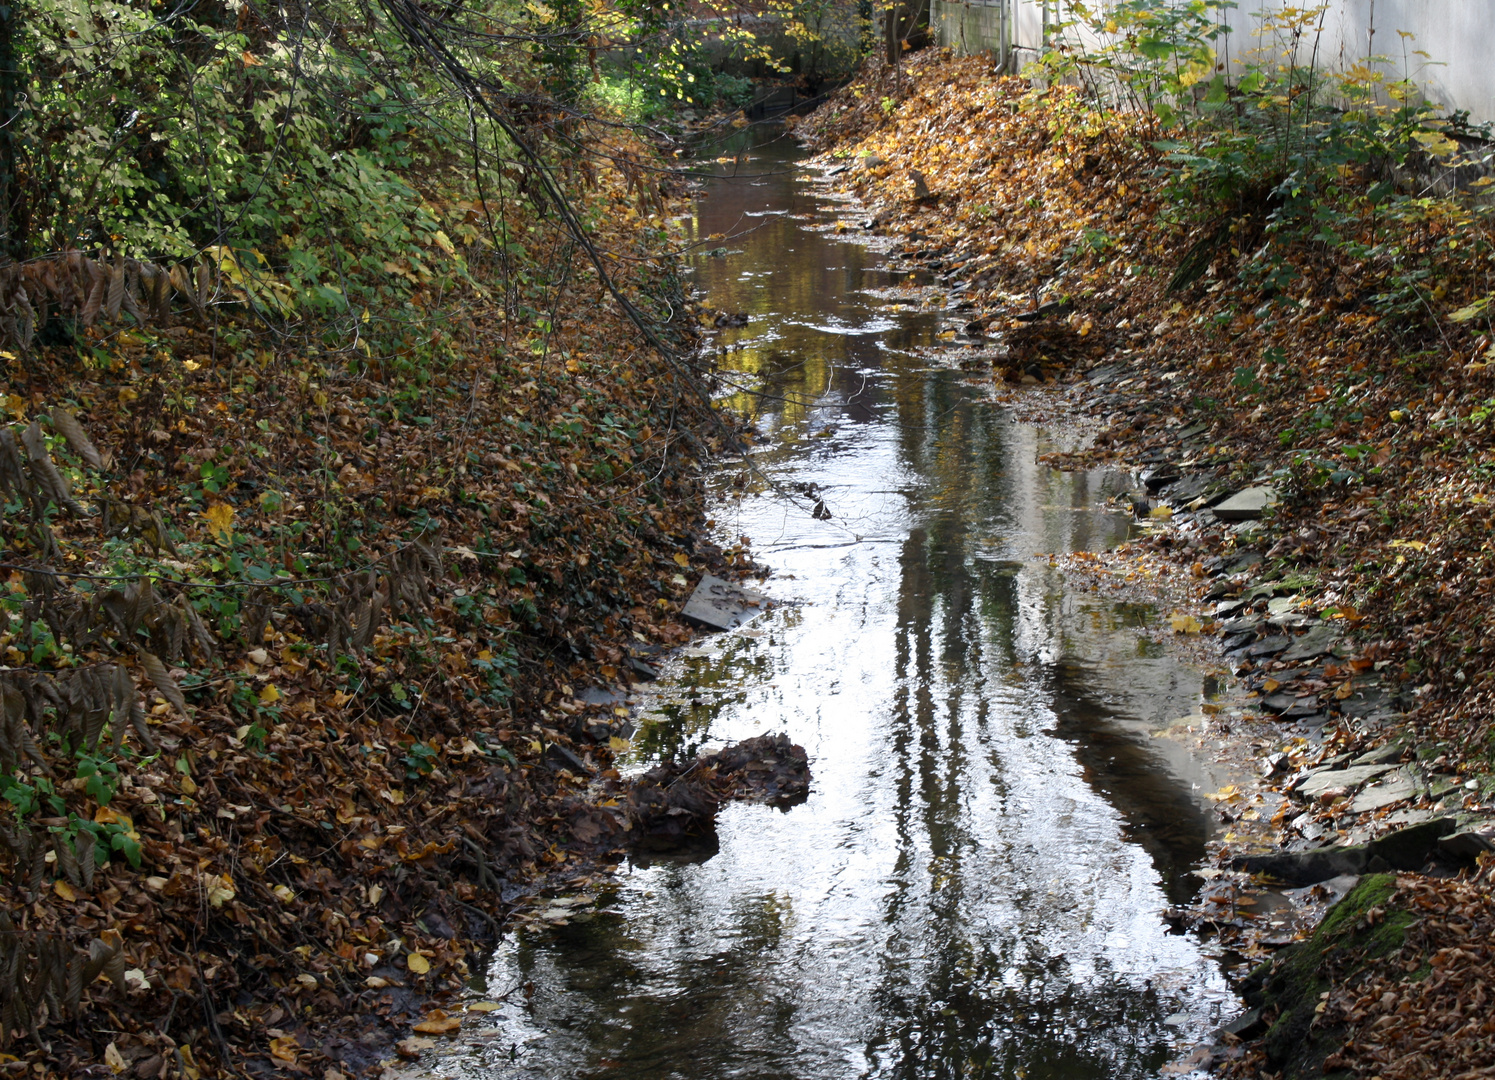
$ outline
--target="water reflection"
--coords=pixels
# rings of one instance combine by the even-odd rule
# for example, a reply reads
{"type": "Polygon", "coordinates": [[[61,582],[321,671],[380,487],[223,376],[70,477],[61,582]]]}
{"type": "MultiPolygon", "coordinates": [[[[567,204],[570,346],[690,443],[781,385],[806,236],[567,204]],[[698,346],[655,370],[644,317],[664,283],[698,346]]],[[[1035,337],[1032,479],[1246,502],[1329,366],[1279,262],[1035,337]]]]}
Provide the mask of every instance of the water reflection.
{"type": "Polygon", "coordinates": [[[1127,1078],[1152,1074],[1182,1038],[1215,1022],[1231,1000],[1217,967],[1190,938],[1168,934],[1158,912],[1183,894],[1210,827],[1194,787],[1212,782],[1199,764],[1148,729],[1198,708],[1200,676],[1138,646],[1135,612],[1072,596],[1042,553],[1106,547],[1127,524],[1098,505],[1119,479],[1104,473],[1060,475],[1037,464],[1052,436],[1015,421],[956,372],[931,365],[916,352],[937,330],[928,314],[889,314],[865,288],[887,284],[876,253],[803,226],[817,202],[789,171],[794,152],[782,142],[752,147],[752,180],[716,184],[691,222],[699,238],[753,228],[725,244],[739,254],[697,260],[698,282],[716,308],[749,314],[725,357],[741,385],[732,402],[755,416],[762,436],[755,474],[723,469],[715,515],[725,536],[748,535],[777,573],[769,588],[789,605],[678,660],[650,703],[636,745],[640,756],[690,753],[700,746],[785,729],[809,751],[817,782],[810,800],[788,811],[736,805],[722,814],[720,853],[706,862],[631,869],[593,920],[505,942],[494,961],[490,985],[516,988],[464,1072],[483,1076],[813,1080],[837,1078],[1127,1078]],[[835,516],[824,522],[772,495],[763,477],[791,490],[813,483],[835,516]]]}

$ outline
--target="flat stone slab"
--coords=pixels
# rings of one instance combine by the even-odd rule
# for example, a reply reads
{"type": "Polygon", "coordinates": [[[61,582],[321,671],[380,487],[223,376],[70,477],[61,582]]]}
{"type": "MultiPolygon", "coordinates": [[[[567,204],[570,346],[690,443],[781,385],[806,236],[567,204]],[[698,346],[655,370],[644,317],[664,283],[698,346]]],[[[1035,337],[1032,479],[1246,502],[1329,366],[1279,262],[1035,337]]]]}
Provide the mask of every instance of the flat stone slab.
{"type": "Polygon", "coordinates": [[[1390,764],[1358,766],[1342,769],[1332,769],[1318,770],[1311,774],[1296,788],[1294,793],[1306,799],[1315,799],[1327,792],[1340,788],[1352,791],[1394,769],[1390,764]]]}
{"type": "Polygon", "coordinates": [[[1486,825],[1479,828],[1468,828],[1455,832],[1440,839],[1439,844],[1440,849],[1459,859],[1472,860],[1484,852],[1495,850],[1495,826],[1486,825]]]}
{"type": "Polygon", "coordinates": [[[1390,869],[1412,871],[1421,868],[1429,855],[1454,828],[1453,820],[1445,817],[1417,824],[1386,835],[1367,844],[1341,847],[1325,847],[1299,852],[1282,852],[1237,857],[1231,860],[1231,866],[1255,874],[1264,874],[1295,885],[1309,885],[1347,874],[1355,875],[1370,870],[1390,869]]]}
{"type": "Polygon", "coordinates": [[[1246,488],[1213,507],[1213,512],[1220,520],[1228,522],[1240,522],[1259,518],[1265,509],[1276,504],[1279,500],[1274,488],[1263,486],[1246,488]]]}
{"type": "Polygon", "coordinates": [[[1295,662],[1314,658],[1330,652],[1340,636],[1335,628],[1327,624],[1311,627],[1307,632],[1295,639],[1279,659],[1285,662],[1295,662]]]}
{"type": "Polygon", "coordinates": [[[766,609],[770,599],[764,595],[711,575],[705,575],[701,579],[682,611],[684,617],[708,629],[731,630],[746,623],[766,609]]]}
{"type": "Polygon", "coordinates": [[[1416,786],[1411,775],[1399,769],[1378,782],[1367,785],[1354,797],[1350,808],[1353,813],[1364,813],[1379,810],[1410,798],[1416,794],[1416,786]]]}

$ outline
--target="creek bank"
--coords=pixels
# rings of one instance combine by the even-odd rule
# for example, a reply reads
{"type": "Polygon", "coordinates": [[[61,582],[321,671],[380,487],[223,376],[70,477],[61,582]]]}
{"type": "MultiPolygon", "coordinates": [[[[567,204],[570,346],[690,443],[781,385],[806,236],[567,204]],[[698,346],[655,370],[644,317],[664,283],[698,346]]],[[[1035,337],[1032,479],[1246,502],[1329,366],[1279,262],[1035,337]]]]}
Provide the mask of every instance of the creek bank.
{"type": "MultiPolygon", "coordinates": [[[[902,83],[877,66],[800,128],[824,154],[827,182],[858,201],[837,228],[879,234],[891,248],[895,275],[920,284],[919,301],[943,319],[943,362],[993,371],[1001,398],[1022,404],[1025,387],[1048,385],[1063,407],[1094,419],[1096,436],[1089,449],[1046,459],[1068,469],[1109,461],[1136,469],[1137,487],[1121,500],[1143,534],[1104,560],[1116,574],[1166,577],[1181,610],[1172,627],[1182,636],[1212,636],[1240,694],[1207,710],[1215,735],[1260,759],[1258,790],[1219,793],[1219,814],[1237,829],[1213,851],[1212,894],[1231,881],[1227,917],[1201,899],[1191,921],[1234,925],[1248,957],[1307,934],[1271,932],[1270,920],[1235,909],[1238,896],[1259,893],[1266,873],[1301,886],[1381,869],[1415,871],[1421,911],[1458,906],[1462,874],[1495,843],[1483,675],[1488,638],[1472,632],[1491,600],[1487,545],[1458,518],[1495,495],[1440,435],[1487,393],[1477,340],[1459,338],[1446,365],[1407,365],[1405,339],[1333,302],[1306,299],[1284,315],[1229,277],[1182,295],[1165,289],[1169,256],[1186,246],[1160,217],[1155,155],[1121,118],[1094,127],[1062,88],[1035,95],[1021,80],[996,78],[982,60],[930,52],[905,67],[902,83]],[[1325,354],[1352,373],[1358,421],[1332,418],[1325,354]]],[[[1387,1075],[1426,1075],[1404,1061],[1379,1065],[1387,1075]]],[[[1331,277],[1345,269],[1312,265],[1305,254],[1304,274],[1331,277]]],[[[1346,990],[1331,967],[1330,988],[1346,990]]]]}
{"type": "MultiPolygon", "coordinates": [[[[752,565],[742,544],[723,549],[706,537],[698,464],[728,440],[720,419],[693,411],[696,392],[663,357],[633,349],[634,330],[548,219],[519,205],[506,220],[527,239],[498,265],[479,241],[463,251],[482,271],[517,275],[459,294],[426,351],[350,359],[305,339],[267,339],[260,319],[228,295],[206,321],[183,303],[132,333],[90,332],[87,364],[76,349],[42,344],[23,361],[10,356],[0,388],[30,462],[9,454],[4,481],[23,507],[5,518],[4,714],[0,742],[7,805],[0,833],[0,1047],[35,1077],[86,1076],[100,1065],[133,1077],[374,1073],[413,1025],[441,1025],[504,921],[533,895],[608,869],[578,830],[627,730],[614,699],[651,675],[657,655],[694,637],[681,611],[700,577],[735,578],[752,565]]],[[[690,299],[639,227],[632,183],[603,172],[588,197],[610,207],[593,239],[621,259],[614,279],[625,295],[673,314],[658,333],[683,352],[700,336],[690,299]]]]}

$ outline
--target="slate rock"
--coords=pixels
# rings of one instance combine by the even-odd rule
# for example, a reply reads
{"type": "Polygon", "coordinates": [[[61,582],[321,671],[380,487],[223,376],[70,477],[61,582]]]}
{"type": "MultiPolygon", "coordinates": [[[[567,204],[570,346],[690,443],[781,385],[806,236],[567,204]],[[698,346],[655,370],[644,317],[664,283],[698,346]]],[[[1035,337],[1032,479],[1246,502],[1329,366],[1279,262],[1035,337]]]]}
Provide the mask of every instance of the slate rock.
{"type": "Polygon", "coordinates": [[[1236,493],[1213,507],[1214,513],[1220,520],[1228,522],[1241,522],[1260,518],[1265,509],[1276,504],[1279,500],[1274,488],[1263,486],[1247,488],[1236,493]]]}
{"type": "Polygon", "coordinates": [[[766,609],[769,601],[766,596],[711,575],[703,575],[681,613],[685,618],[709,629],[728,630],[741,626],[766,609]]]}
{"type": "Polygon", "coordinates": [[[1277,635],[1262,639],[1246,649],[1246,655],[1252,657],[1272,656],[1282,652],[1289,647],[1292,639],[1284,635],[1277,635]]]}
{"type": "Polygon", "coordinates": [[[1261,770],[1262,775],[1270,777],[1287,771],[1290,766],[1290,760],[1288,754],[1281,752],[1268,755],[1262,759],[1261,770]]]}
{"type": "Polygon", "coordinates": [[[1339,769],[1319,769],[1309,774],[1295,789],[1295,794],[1306,799],[1315,799],[1326,792],[1340,788],[1352,791],[1392,770],[1391,765],[1365,765],[1339,769]]]}
{"type": "Polygon", "coordinates": [[[1358,756],[1351,761],[1351,765],[1373,765],[1398,763],[1404,755],[1406,745],[1403,740],[1395,740],[1358,756]]]}
{"type": "Polygon", "coordinates": [[[1281,714],[1294,706],[1298,700],[1295,695],[1288,693],[1274,693],[1261,700],[1261,706],[1263,710],[1276,714],[1281,714]]]}
{"type": "Polygon", "coordinates": [[[1180,478],[1180,474],[1175,468],[1168,466],[1162,466],[1155,469],[1145,472],[1141,478],[1143,484],[1149,492],[1156,494],[1164,487],[1174,482],[1180,478]]]}
{"type": "Polygon", "coordinates": [[[1441,839],[1454,832],[1457,826],[1451,817],[1439,817],[1394,831],[1370,842],[1366,847],[1368,859],[1379,858],[1393,869],[1403,871],[1415,871],[1421,869],[1429,857],[1439,846],[1441,839]]]}
{"type": "Polygon", "coordinates": [[[1309,696],[1296,698],[1294,704],[1280,714],[1280,719],[1295,721],[1304,721],[1319,714],[1320,708],[1315,698],[1309,696]]]}
{"type": "Polygon", "coordinates": [[[1459,830],[1441,838],[1438,843],[1440,851],[1457,859],[1472,861],[1483,852],[1495,850],[1495,836],[1491,833],[1489,825],[1482,828],[1472,828],[1459,830]]]}
{"type": "Polygon", "coordinates": [[[1242,648],[1254,641],[1256,636],[1254,630],[1231,635],[1223,639],[1221,647],[1223,652],[1229,653],[1242,648]]]}
{"type": "Polygon", "coordinates": [[[1294,662],[1312,659],[1330,652],[1340,636],[1335,627],[1325,624],[1313,627],[1293,642],[1279,659],[1285,662],[1294,662]]]}
{"type": "Polygon", "coordinates": [[[1166,493],[1169,498],[1181,504],[1186,504],[1205,496],[1207,503],[1212,502],[1224,497],[1228,492],[1222,482],[1206,473],[1194,473],[1186,476],[1167,489],[1166,493]]]}
{"type": "Polygon", "coordinates": [[[1368,861],[1365,847],[1322,847],[1299,852],[1283,852],[1235,857],[1231,861],[1232,867],[1253,874],[1261,874],[1295,885],[1309,885],[1345,874],[1362,874],[1368,861]]]}
{"type": "Polygon", "coordinates": [[[1248,615],[1224,621],[1219,629],[1222,634],[1231,635],[1254,631],[1262,625],[1263,621],[1259,615],[1248,615]]]}
{"type": "Polygon", "coordinates": [[[1265,1032],[1268,1026],[1262,1018],[1262,1008],[1251,1008],[1215,1031],[1216,1040],[1223,1040],[1224,1035],[1230,1035],[1242,1040],[1249,1040],[1265,1032]]]}
{"type": "Polygon", "coordinates": [[[547,765],[554,771],[564,769],[578,775],[587,776],[591,771],[583,760],[570,750],[558,743],[552,743],[547,746],[544,755],[544,759],[547,765]]]}
{"type": "Polygon", "coordinates": [[[1233,867],[1255,874],[1263,874],[1296,885],[1310,885],[1343,875],[1362,873],[1374,863],[1379,867],[1407,871],[1419,870],[1444,837],[1455,829],[1452,819],[1444,817],[1402,829],[1363,845],[1340,847],[1322,847],[1299,852],[1281,852],[1237,857],[1230,862],[1233,867]]]}
{"type": "Polygon", "coordinates": [[[1231,575],[1247,571],[1263,564],[1264,558],[1260,552],[1253,550],[1237,552],[1225,572],[1231,575]]]}
{"type": "Polygon", "coordinates": [[[1367,813],[1379,810],[1410,798],[1416,794],[1416,786],[1411,775],[1399,769],[1378,782],[1367,785],[1353,799],[1350,808],[1353,813],[1367,813]]]}

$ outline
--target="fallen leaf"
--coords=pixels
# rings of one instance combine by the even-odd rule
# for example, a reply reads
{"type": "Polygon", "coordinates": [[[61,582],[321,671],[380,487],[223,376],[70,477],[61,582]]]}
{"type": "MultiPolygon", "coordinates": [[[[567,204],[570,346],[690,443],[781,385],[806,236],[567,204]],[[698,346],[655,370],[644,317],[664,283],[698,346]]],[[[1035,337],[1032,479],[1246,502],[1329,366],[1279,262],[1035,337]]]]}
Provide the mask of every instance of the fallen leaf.
{"type": "Polygon", "coordinates": [[[428,1035],[446,1035],[457,1031],[461,1026],[462,1021],[460,1017],[447,1017],[439,1019],[429,1019],[413,1025],[413,1030],[428,1035]]]}

